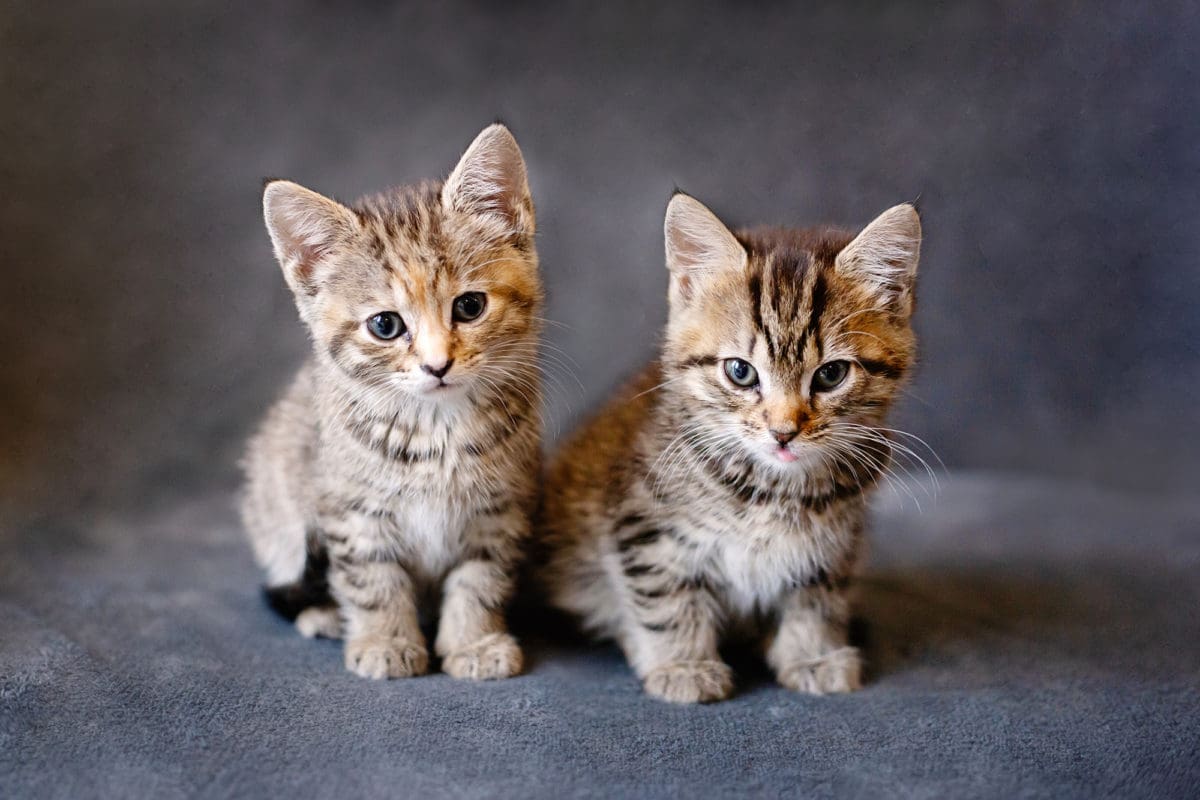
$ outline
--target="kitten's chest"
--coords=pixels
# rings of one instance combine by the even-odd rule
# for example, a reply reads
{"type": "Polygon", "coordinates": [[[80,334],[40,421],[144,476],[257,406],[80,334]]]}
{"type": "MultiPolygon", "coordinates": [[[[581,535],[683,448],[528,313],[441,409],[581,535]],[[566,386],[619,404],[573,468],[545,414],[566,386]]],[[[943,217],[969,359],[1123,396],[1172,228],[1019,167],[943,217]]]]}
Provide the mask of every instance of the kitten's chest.
{"type": "Polygon", "coordinates": [[[362,481],[367,482],[400,505],[415,504],[419,507],[444,504],[461,505],[478,497],[481,487],[504,481],[505,441],[499,441],[500,435],[509,433],[493,415],[477,412],[452,417],[427,411],[418,415],[366,420],[347,426],[329,441],[327,460],[362,481]]]}
{"type": "Polygon", "coordinates": [[[524,440],[516,438],[485,451],[479,443],[486,443],[494,427],[475,419],[390,419],[368,421],[334,430],[324,442],[321,467],[330,503],[357,516],[362,541],[375,548],[397,553],[420,577],[435,579],[461,558],[474,523],[487,508],[495,508],[521,488],[522,471],[505,467],[519,456],[509,453],[524,440]]]}
{"type": "Polygon", "coordinates": [[[807,515],[785,519],[766,513],[748,513],[737,517],[737,521],[714,536],[709,564],[723,590],[724,600],[730,611],[737,615],[748,615],[758,610],[772,608],[783,595],[810,581],[823,572],[830,572],[850,558],[854,543],[850,525],[837,515],[807,515]]]}
{"type": "Polygon", "coordinates": [[[390,518],[381,524],[380,535],[393,541],[407,556],[406,560],[418,575],[431,579],[441,575],[460,558],[463,549],[465,528],[468,520],[461,504],[454,502],[450,495],[430,497],[427,501],[404,501],[393,503],[393,512],[390,518]]]}

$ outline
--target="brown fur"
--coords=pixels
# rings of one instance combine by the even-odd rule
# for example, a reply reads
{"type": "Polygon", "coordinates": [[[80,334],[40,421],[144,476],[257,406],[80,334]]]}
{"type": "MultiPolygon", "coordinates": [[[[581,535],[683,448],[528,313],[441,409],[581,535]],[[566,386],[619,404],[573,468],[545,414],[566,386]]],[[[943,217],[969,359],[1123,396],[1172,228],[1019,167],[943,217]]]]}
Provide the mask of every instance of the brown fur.
{"type": "Polygon", "coordinates": [[[718,654],[718,644],[736,631],[758,635],[780,682],[794,689],[816,693],[849,690],[859,686],[859,658],[846,641],[849,580],[861,549],[866,493],[886,469],[892,446],[881,423],[915,355],[910,321],[920,228],[911,206],[892,208],[856,238],[838,230],[801,231],[758,229],[733,235],[707,209],[686,195],[676,195],[668,210],[666,227],[671,309],[661,356],[561,448],[549,469],[541,524],[550,559],[543,576],[554,604],[580,617],[587,630],[617,639],[650,694],[676,702],[714,701],[729,695],[733,676],[718,654]],[[817,367],[839,359],[850,363],[845,380],[831,391],[813,391],[817,367]],[[740,388],[725,375],[725,361],[736,357],[755,366],[761,379],[757,387],[740,388]],[[782,448],[772,431],[791,440],[782,448]]]}

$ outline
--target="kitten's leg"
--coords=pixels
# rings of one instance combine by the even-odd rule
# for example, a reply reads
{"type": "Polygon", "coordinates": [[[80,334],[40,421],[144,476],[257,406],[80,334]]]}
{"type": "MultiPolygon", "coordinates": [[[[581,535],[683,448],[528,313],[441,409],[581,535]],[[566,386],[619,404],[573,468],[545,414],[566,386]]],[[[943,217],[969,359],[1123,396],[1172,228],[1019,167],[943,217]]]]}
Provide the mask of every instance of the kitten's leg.
{"type": "Polygon", "coordinates": [[[793,690],[814,694],[849,692],[861,687],[861,661],[857,649],[848,645],[847,632],[850,610],[849,598],[844,588],[825,584],[794,589],[782,602],[778,628],[767,648],[766,658],[781,684],[793,690]]]}
{"type": "Polygon", "coordinates": [[[428,669],[428,654],[419,624],[415,589],[411,576],[401,564],[390,561],[381,553],[339,552],[331,552],[330,585],[342,611],[345,637],[344,655],[346,667],[360,676],[372,678],[405,677],[423,674],[428,669]]]}
{"type": "Polygon", "coordinates": [[[481,519],[467,535],[469,557],[448,573],[443,586],[443,598],[435,651],[443,659],[442,670],[455,677],[481,680],[511,677],[521,671],[524,659],[515,639],[508,633],[505,618],[505,608],[515,588],[515,565],[519,556],[520,543],[528,529],[528,521],[516,511],[501,516],[481,519]]]}
{"type": "Polygon", "coordinates": [[[618,640],[648,694],[672,702],[681,703],[710,702],[728,698],[733,688],[733,672],[720,658],[718,651],[719,605],[702,581],[683,579],[626,557],[622,574],[627,602],[626,622],[618,640]]]}

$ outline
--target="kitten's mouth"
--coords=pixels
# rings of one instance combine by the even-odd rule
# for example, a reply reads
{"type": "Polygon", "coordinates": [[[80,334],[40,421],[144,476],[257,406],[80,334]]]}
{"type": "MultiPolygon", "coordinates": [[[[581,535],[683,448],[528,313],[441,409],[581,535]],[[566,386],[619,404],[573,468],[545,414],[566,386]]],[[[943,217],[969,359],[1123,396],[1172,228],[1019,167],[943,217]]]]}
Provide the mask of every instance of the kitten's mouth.
{"type": "Polygon", "coordinates": [[[461,382],[449,382],[440,378],[435,380],[431,380],[419,388],[420,393],[427,396],[435,396],[443,394],[451,394],[453,391],[461,386],[461,382]]]}
{"type": "Polygon", "coordinates": [[[798,456],[785,446],[779,446],[773,450],[774,456],[780,461],[784,463],[792,463],[798,460],[798,456]]]}

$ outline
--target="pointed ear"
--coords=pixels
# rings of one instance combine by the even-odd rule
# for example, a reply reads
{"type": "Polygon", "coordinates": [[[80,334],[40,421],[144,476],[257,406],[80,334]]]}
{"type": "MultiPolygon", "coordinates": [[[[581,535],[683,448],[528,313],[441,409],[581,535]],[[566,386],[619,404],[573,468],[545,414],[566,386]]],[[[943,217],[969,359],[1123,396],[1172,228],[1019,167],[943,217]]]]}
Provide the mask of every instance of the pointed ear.
{"type": "Polygon", "coordinates": [[[919,215],[913,205],[903,204],[887,210],[873,221],[849,244],[836,257],[836,269],[850,278],[869,284],[889,300],[899,299],[910,295],[916,278],[922,233],[919,215]]]}
{"type": "Polygon", "coordinates": [[[443,186],[442,200],[445,210],[474,214],[496,225],[498,235],[505,237],[532,237],[535,231],[535,214],[524,160],[516,141],[504,125],[496,123],[483,130],[469,147],[443,186]]]}
{"type": "Polygon", "coordinates": [[[667,266],[672,275],[673,295],[676,289],[683,300],[691,296],[697,280],[714,271],[743,268],[748,254],[727,227],[705,206],[697,200],[681,192],[676,192],[668,205],[664,222],[664,231],[667,266]]]}
{"type": "Polygon", "coordinates": [[[352,234],[354,221],[353,212],[336,202],[290,181],[276,180],[268,183],[264,189],[263,204],[265,222],[273,243],[275,254],[289,285],[297,295],[314,296],[317,292],[320,278],[318,267],[339,241],[343,241],[352,234]]]}

